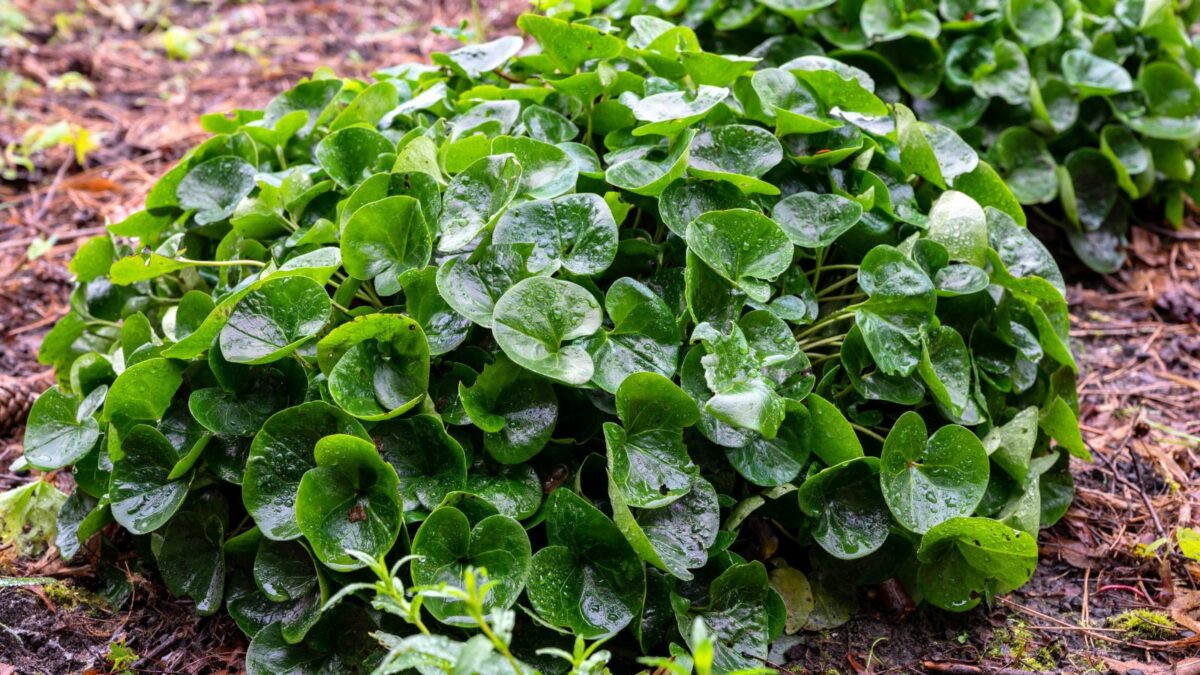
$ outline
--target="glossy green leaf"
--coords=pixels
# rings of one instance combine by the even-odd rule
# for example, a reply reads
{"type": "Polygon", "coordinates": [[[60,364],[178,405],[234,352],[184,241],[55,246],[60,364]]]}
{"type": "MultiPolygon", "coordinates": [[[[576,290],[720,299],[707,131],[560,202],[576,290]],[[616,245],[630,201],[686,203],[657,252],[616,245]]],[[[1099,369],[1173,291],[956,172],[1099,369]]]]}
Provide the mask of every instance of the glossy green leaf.
{"type": "Polygon", "coordinates": [[[376,169],[375,158],[382,153],[394,151],[394,144],[379,132],[365,127],[351,126],[337,131],[325,137],[317,146],[315,152],[316,160],[329,177],[344,189],[357,184],[376,169]]]}
{"type": "Polygon", "coordinates": [[[855,314],[856,323],[862,332],[868,348],[882,372],[891,375],[909,375],[916,369],[920,359],[920,334],[932,317],[936,300],[933,284],[921,268],[893,247],[880,246],[873,249],[864,257],[858,278],[860,286],[870,297],[855,314]]]}
{"type": "Polygon", "coordinates": [[[1037,558],[1036,537],[990,519],[973,517],[951,518],[933,528],[923,536],[917,556],[922,563],[918,572],[918,580],[927,600],[937,606],[950,611],[965,611],[977,605],[985,592],[996,595],[1009,592],[1025,583],[1032,575],[1037,558]]]}
{"type": "Polygon", "coordinates": [[[1037,440],[1038,426],[1038,409],[1031,406],[1020,411],[1007,422],[993,427],[983,439],[985,449],[994,462],[1018,482],[1023,483],[1028,475],[1031,456],[1037,440]]]}
{"type": "Polygon", "coordinates": [[[956,416],[961,416],[968,406],[971,392],[971,366],[970,355],[962,336],[953,328],[941,326],[928,331],[924,338],[918,372],[936,402],[956,416]]]}
{"type": "Polygon", "coordinates": [[[634,512],[627,503],[617,483],[610,478],[609,491],[615,523],[642,559],[680,579],[689,580],[694,576],[690,570],[703,566],[708,559],[708,550],[715,542],[720,523],[720,510],[715,489],[704,479],[696,478],[686,493],[666,506],[634,512]]]}
{"type": "Polygon", "coordinates": [[[760,668],[766,659],[770,635],[765,605],[768,593],[767,572],[760,561],[732,565],[711,582],[708,593],[708,602],[704,605],[695,604],[677,595],[672,595],[672,606],[676,615],[678,629],[693,650],[698,650],[699,646],[690,642],[694,637],[691,624],[698,618],[714,638],[710,644],[714,672],[729,673],[745,669],[760,668]]]}
{"type": "Polygon", "coordinates": [[[517,20],[518,27],[532,36],[542,45],[553,64],[565,73],[573,73],[585,62],[592,59],[602,59],[614,57],[621,51],[622,45],[620,40],[614,36],[608,35],[593,26],[579,23],[569,23],[562,20],[533,14],[524,14],[517,20]]]}
{"type": "Polygon", "coordinates": [[[455,311],[479,325],[490,329],[493,325],[493,313],[496,302],[515,284],[536,274],[529,271],[529,264],[533,249],[533,244],[520,244],[508,245],[490,244],[470,254],[463,254],[446,259],[439,267],[436,276],[436,283],[439,294],[455,311]]]}
{"type": "Polygon", "coordinates": [[[779,194],[779,188],[761,179],[763,175],[781,162],[783,158],[782,146],[772,133],[759,127],[746,125],[725,125],[698,134],[693,141],[688,162],[688,174],[698,178],[731,182],[745,193],[779,194]]]}
{"type": "Polygon", "coordinates": [[[862,216],[863,208],[858,202],[833,194],[821,194],[809,192],[801,192],[786,197],[778,202],[772,212],[772,218],[784,231],[794,245],[804,248],[818,249],[828,247],[857,223],[862,216]]]}
{"type": "Polygon", "coordinates": [[[31,466],[43,471],[51,471],[78,462],[95,446],[101,435],[99,424],[89,411],[76,398],[64,393],[56,386],[41,394],[30,409],[24,437],[25,458],[31,466]]]}
{"type": "Polygon", "coordinates": [[[680,339],[678,324],[669,307],[655,292],[641,282],[628,277],[616,280],[609,288],[605,298],[605,310],[613,325],[611,329],[604,327],[582,343],[594,363],[592,381],[605,391],[614,392],[634,373],[653,373],[670,378],[676,369],[680,339]]]}
{"type": "Polygon", "coordinates": [[[753,208],[753,204],[741,190],[732,183],[704,181],[693,178],[674,181],[662,192],[659,202],[660,217],[670,230],[681,238],[686,236],[687,225],[697,217],[710,211],[721,211],[731,209],[746,209],[753,208]]]}
{"type": "Polygon", "coordinates": [[[521,168],[521,178],[519,193],[534,199],[548,199],[562,195],[573,190],[578,176],[578,170],[574,160],[562,149],[552,144],[529,138],[503,136],[492,140],[492,150],[494,154],[513,154],[521,168]]]}
{"type": "Polygon", "coordinates": [[[1118,64],[1082,49],[1071,49],[1062,54],[1061,67],[1064,79],[1082,95],[1109,95],[1132,91],[1133,82],[1127,71],[1118,64]]]}
{"type": "Polygon", "coordinates": [[[389,420],[373,427],[370,433],[379,453],[395,470],[400,480],[400,491],[404,513],[410,518],[419,513],[426,513],[436,508],[451,492],[465,489],[467,485],[467,457],[461,445],[447,433],[441,420],[435,415],[421,414],[415,416],[389,420]]]}
{"type": "Polygon", "coordinates": [[[103,417],[120,428],[142,421],[154,421],[163,417],[182,381],[182,365],[169,359],[154,358],[139,363],[128,368],[118,376],[111,386],[104,400],[103,417]]]}
{"type": "Polygon", "coordinates": [[[605,179],[614,186],[640,195],[654,197],[659,195],[675,180],[682,177],[687,167],[690,148],[695,132],[687,128],[671,141],[665,152],[660,151],[653,153],[647,158],[635,157],[614,164],[608,167],[605,174],[605,179]]]}
{"type": "Polygon", "coordinates": [[[343,227],[340,243],[340,248],[346,271],[351,277],[362,280],[374,280],[375,289],[381,296],[390,296],[401,290],[399,277],[408,270],[423,268],[429,261],[432,248],[432,243],[419,201],[409,196],[392,196],[367,204],[356,210],[343,227]]]}
{"type": "Polygon", "coordinates": [[[785,231],[775,222],[755,211],[744,209],[733,209],[725,211],[711,212],[699,216],[688,225],[686,238],[690,249],[714,271],[723,278],[737,286],[753,299],[765,303],[770,292],[765,280],[773,279],[783,273],[791,263],[793,246],[785,231]]]}
{"type": "Polygon", "coordinates": [[[572,194],[553,199],[525,202],[509,209],[496,224],[492,240],[493,244],[532,244],[532,255],[526,266],[538,272],[552,273],[561,268],[574,275],[599,275],[611,265],[617,254],[617,224],[606,202],[595,194],[572,194]]]}
{"type": "Polygon", "coordinates": [[[569,490],[560,488],[550,495],[546,504],[547,546],[533,555],[527,593],[534,610],[548,623],[568,628],[581,637],[598,637],[613,634],[627,626],[642,609],[645,590],[645,576],[638,556],[612,521],[587,501],[569,490]]]}
{"type": "Polygon", "coordinates": [[[963,427],[950,425],[939,428],[926,440],[926,426],[919,414],[910,411],[901,416],[887,437],[880,458],[880,480],[884,497],[892,514],[900,524],[911,531],[923,534],[935,526],[952,518],[972,515],[987,489],[989,473],[987,455],[983,445],[975,435],[963,427]]]}
{"type": "Polygon", "coordinates": [[[497,343],[514,362],[546,377],[568,384],[579,385],[591,380],[594,370],[592,358],[584,348],[572,342],[595,333],[600,328],[602,312],[594,297],[583,288],[571,282],[545,277],[534,277],[520,282],[507,291],[496,304],[493,315],[493,330],[497,343]]]}
{"type": "Polygon", "coordinates": [[[438,228],[441,236],[437,243],[437,250],[443,252],[457,251],[465,248],[486,228],[492,225],[517,194],[522,182],[522,167],[513,154],[482,157],[452,179],[443,196],[443,209],[438,228]]]}
{"type": "Polygon", "coordinates": [[[862,457],[831,466],[808,478],[798,489],[800,508],[815,520],[813,536],[817,543],[832,556],[845,560],[862,558],[879,549],[887,538],[890,520],[887,507],[880,492],[879,459],[862,457]]]}
{"type": "Polygon", "coordinates": [[[316,443],[313,453],[316,466],[303,474],[296,493],[295,516],[299,529],[322,562],[334,570],[347,571],[362,568],[362,563],[346,553],[347,549],[361,551],[373,557],[380,557],[392,548],[402,526],[403,512],[398,489],[399,481],[395,469],[381,458],[373,443],[355,436],[339,434],[322,438],[316,443]]]}
{"type": "Polygon", "coordinates": [[[354,418],[327,403],[315,401],[283,410],[269,418],[252,442],[247,460],[243,485],[243,500],[247,510],[266,538],[274,540],[297,539],[301,534],[295,515],[296,495],[303,475],[316,465],[313,453],[317,442],[326,436],[337,434],[350,434],[364,439],[368,438],[366,432],[354,418]]]}
{"type": "Polygon", "coordinates": [[[201,225],[221,221],[232,215],[238,204],[255,189],[257,172],[248,162],[236,157],[226,156],[212,158],[191,168],[178,185],[176,192],[180,208],[195,211],[195,221],[201,225]]]}
{"type": "Polygon", "coordinates": [[[178,457],[175,449],[163,435],[152,427],[137,424],[121,440],[122,457],[113,463],[111,483],[109,489],[112,515],[117,522],[134,534],[146,534],[158,529],[168,522],[179,508],[187,494],[189,481],[185,479],[173,479],[169,477],[178,457]]]}
{"type": "Polygon", "coordinates": [[[1003,132],[993,145],[991,151],[997,166],[1016,198],[1023,204],[1039,204],[1051,201],[1058,193],[1058,182],[1055,162],[1041,137],[1025,127],[1011,127],[1003,132]]]}
{"type": "Polygon", "coordinates": [[[298,276],[273,279],[252,290],[240,299],[219,333],[220,348],[225,358],[234,363],[267,363],[287,356],[304,342],[317,334],[329,320],[331,309],[330,298],[320,284],[310,279],[298,276]]]}
{"type": "Polygon", "coordinates": [[[458,389],[462,405],[471,422],[484,431],[484,447],[493,458],[504,464],[517,464],[535,455],[549,440],[558,417],[558,400],[553,388],[548,381],[526,370],[507,359],[502,358],[485,368],[472,386],[468,387],[460,383],[458,389]]]}
{"type": "Polygon", "coordinates": [[[665,92],[651,95],[637,101],[631,107],[634,117],[644,124],[636,128],[632,133],[637,136],[654,135],[673,136],[701,120],[728,96],[729,92],[726,88],[701,85],[695,93],[680,91],[665,92]]]}
{"type": "Polygon", "coordinates": [[[162,541],[156,555],[159,569],[169,590],[176,596],[188,596],[195,601],[197,612],[204,617],[220,610],[225,591],[226,562],[222,546],[228,525],[228,509],[222,497],[216,493],[196,494],[162,530],[162,541]]]}
{"type": "Polygon", "coordinates": [[[1011,0],[1006,7],[1006,17],[1009,24],[1020,39],[1030,47],[1037,47],[1052,42],[1059,34],[1063,26],[1063,13],[1059,6],[1051,0],[1011,0]]]}
{"type": "Polygon", "coordinates": [[[321,339],[317,346],[317,356],[323,371],[327,372],[330,396],[342,409],[359,418],[370,420],[386,419],[406,412],[419,403],[428,389],[430,356],[428,343],[418,323],[410,318],[397,314],[374,314],[361,317],[340,326],[321,339]]]}
{"type": "MultiPolygon", "coordinates": [[[[436,510],[423,522],[413,539],[412,552],[418,557],[411,566],[415,584],[435,586],[441,582],[459,586],[467,566],[487,569],[488,580],[495,583],[488,595],[484,608],[485,612],[507,609],[513,605],[524,588],[529,575],[532,553],[529,539],[520,523],[507,516],[497,515],[487,517],[472,526],[465,515],[454,507],[446,506],[436,510]]],[[[438,620],[451,625],[474,625],[460,601],[431,598],[424,605],[438,620]]]]}

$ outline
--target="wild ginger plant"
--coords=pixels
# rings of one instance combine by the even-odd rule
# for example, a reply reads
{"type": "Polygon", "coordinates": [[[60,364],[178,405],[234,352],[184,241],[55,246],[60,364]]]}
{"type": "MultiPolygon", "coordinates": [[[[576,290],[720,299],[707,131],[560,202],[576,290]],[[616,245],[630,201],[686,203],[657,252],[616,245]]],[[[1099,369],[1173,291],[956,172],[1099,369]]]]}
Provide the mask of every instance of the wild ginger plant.
{"type": "Polygon", "coordinates": [[[835,626],[851,614],[854,587],[896,578],[913,598],[956,612],[1025,584],[1037,563],[1037,531],[1061,518],[1073,495],[1067,455],[1087,456],[1078,428],[1064,283],[1052,256],[1025,228],[1023,208],[996,170],[950,127],[920,122],[906,107],[886,104],[857,67],[815,54],[777,63],[704,51],[691,30],[646,17],[565,19],[528,14],[517,25],[535,41],[509,36],[378,72],[367,82],[320,72],[258,109],[204,117],[211,135],[158,181],[142,210],[82,246],[71,266],[79,281],[69,312],[46,337],[39,356],[59,377],[30,412],[25,460],[40,470],[72,469],[77,485],[57,523],[81,545],[112,521],[148,543],[166,586],[205,614],[227,611],[252,640],[246,667],[256,673],[388,663],[406,640],[486,655],[487,667],[508,673],[541,656],[536,669],[597,667],[595,640],[613,655],[686,655],[716,674],[764,667],[769,643],[781,633],[835,626]],[[459,582],[485,567],[487,584],[409,596],[407,589],[459,582]]]}

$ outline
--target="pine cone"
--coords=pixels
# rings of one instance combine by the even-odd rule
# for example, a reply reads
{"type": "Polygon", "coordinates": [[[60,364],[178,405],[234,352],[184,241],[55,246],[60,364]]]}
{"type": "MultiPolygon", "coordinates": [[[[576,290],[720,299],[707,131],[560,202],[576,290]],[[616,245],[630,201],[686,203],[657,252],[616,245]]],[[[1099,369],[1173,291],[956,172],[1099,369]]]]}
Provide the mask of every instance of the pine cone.
{"type": "Polygon", "coordinates": [[[53,383],[52,373],[48,371],[43,373],[19,378],[0,375],[0,433],[24,424],[26,415],[38,395],[53,383]]]}

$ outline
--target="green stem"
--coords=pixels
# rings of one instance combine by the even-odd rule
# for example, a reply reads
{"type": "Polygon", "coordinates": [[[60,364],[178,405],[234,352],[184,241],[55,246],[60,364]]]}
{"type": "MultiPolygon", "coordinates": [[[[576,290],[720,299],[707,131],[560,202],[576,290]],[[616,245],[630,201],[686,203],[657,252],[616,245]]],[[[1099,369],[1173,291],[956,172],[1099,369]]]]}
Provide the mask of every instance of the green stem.
{"type": "Polygon", "coordinates": [[[376,309],[380,309],[384,306],[382,301],[373,288],[373,284],[365,284],[360,288],[368,297],[368,302],[373,305],[376,309]]]}
{"type": "Polygon", "coordinates": [[[835,336],[824,338],[810,342],[800,342],[800,348],[805,351],[821,347],[830,346],[840,346],[844,340],[845,336],[842,335],[835,336]]]}
{"type": "Polygon", "coordinates": [[[110,327],[120,329],[122,328],[121,324],[101,319],[93,318],[86,321],[87,326],[94,326],[92,325],[110,327]]]}
{"type": "Polygon", "coordinates": [[[471,0],[471,5],[472,17],[475,29],[474,42],[478,43],[482,43],[486,41],[484,30],[482,17],[478,0],[471,0]]]}
{"type": "Polygon", "coordinates": [[[855,304],[844,307],[821,319],[803,331],[794,336],[799,341],[826,328],[831,324],[836,322],[853,316],[854,312],[859,308],[860,304],[855,304]]]}
{"type": "Polygon", "coordinates": [[[814,355],[816,356],[808,355],[810,363],[814,367],[831,359],[840,357],[840,352],[834,352],[836,353],[814,355]]]}
{"type": "Polygon", "coordinates": [[[814,288],[818,286],[820,277],[828,248],[825,247],[818,249],[816,257],[816,264],[813,273],[813,278],[810,285],[814,288]]]}
{"type": "Polygon", "coordinates": [[[823,302],[845,301],[852,300],[859,300],[864,299],[868,296],[861,292],[860,292],[822,297],[817,298],[823,302]]]}
{"type": "Polygon", "coordinates": [[[495,647],[499,651],[503,654],[510,664],[514,673],[519,673],[523,672],[507,645],[495,635],[489,625],[480,615],[477,619],[482,631],[495,647]]]}
{"type": "Polygon", "coordinates": [[[871,429],[852,422],[850,422],[851,427],[857,431],[874,439],[881,443],[885,442],[885,438],[871,429]]]}
{"type": "Polygon", "coordinates": [[[816,293],[817,297],[820,299],[826,295],[849,284],[857,280],[857,273],[851,273],[850,275],[827,286],[816,293]]]}
{"type": "Polygon", "coordinates": [[[851,264],[834,264],[830,265],[821,265],[821,271],[846,270],[857,271],[860,267],[859,265],[851,264]]]}
{"type": "Polygon", "coordinates": [[[207,261],[194,260],[185,258],[176,258],[178,262],[199,266],[224,267],[251,266],[261,268],[266,267],[266,263],[255,260],[249,260],[207,261]]]}
{"type": "Polygon", "coordinates": [[[796,490],[796,486],[790,483],[785,484],[769,489],[745,499],[736,504],[722,528],[728,531],[735,531],[746,518],[765,503],[767,498],[776,499],[796,490]]]}

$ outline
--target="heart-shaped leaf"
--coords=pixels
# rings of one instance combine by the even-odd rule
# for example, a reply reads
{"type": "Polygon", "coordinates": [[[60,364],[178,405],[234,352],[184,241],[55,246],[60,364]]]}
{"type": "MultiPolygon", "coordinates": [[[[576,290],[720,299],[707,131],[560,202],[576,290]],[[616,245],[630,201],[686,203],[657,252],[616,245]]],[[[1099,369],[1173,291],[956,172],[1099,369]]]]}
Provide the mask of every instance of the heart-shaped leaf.
{"type": "Polygon", "coordinates": [[[770,291],[765,281],[779,276],[790,266],[793,252],[792,243],[782,228],[772,220],[755,211],[747,209],[731,209],[703,214],[688,224],[686,238],[689,248],[715,272],[745,292],[755,301],[764,302],[769,299],[770,291]]]}
{"type": "Polygon", "coordinates": [[[611,489],[620,493],[625,504],[640,508],[658,508],[668,504],[688,492],[699,470],[692,462],[683,443],[682,428],[695,424],[699,418],[699,411],[694,401],[668,379],[655,373],[636,373],[626,378],[616,393],[617,408],[623,427],[608,422],[604,427],[611,489]]]}
{"type": "MultiPolygon", "coordinates": [[[[434,586],[440,583],[460,585],[467,566],[486,569],[488,581],[496,583],[487,595],[484,612],[490,612],[507,609],[513,605],[524,588],[529,576],[532,552],[529,539],[520,523],[504,515],[489,516],[472,525],[461,511],[451,506],[444,506],[436,510],[423,522],[413,539],[412,549],[415,556],[412,569],[414,584],[434,586]]],[[[474,625],[474,621],[468,616],[462,602],[431,597],[423,604],[438,620],[450,625],[474,625]]]]}
{"type": "Polygon", "coordinates": [[[344,412],[324,402],[314,401],[280,411],[267,420],[252,442],[247,460],[243,485],[243,500],[247,510],[265,537],[274,540],[297,539],[301,534],[295,515],[296,494],[303,475],[316,464],[313,454],[317,442],[323,437],[336,434],[351,434],[364,439],[369,438],[359,422],[344,412]]]}
{"type": "Polygon", "coordinates": [[[463,407],[471,422],[484,431],[484,447],[492,457],[504,464],[518,464],[538,453],[549,440],[558,416],[558,401],[553,388],[547,380],[527,371],[506,358],[498,358],[496,362],[486,367],[471,387],[459,383],[458,390],[463,407]]]}
{"type": "Polygon", "coordinates": [[[521,179],[519,193],[534,199],[548,199],[562,195],[573,190],[578,176],[578,170],[574,160],[562,149],[552,144],[529,138],[502,136],[492,140],[492,154],[512,154],[521,167],[521,179]]]}
{"type": "Polygon", "coordinates": [[[304,473],[296,493],[295,516],[299,528],[320,561],[334,570],[347,571],[361,568],[363,563],[347,554],[347,550],[361,551],[375,558],[383,556],[395,542],[403,522],[403,511],[398,489],[399,480],[393,467],[381,458],[373,443],[351,435],[337,434],[320,439],[312,452],[316,466],[304,473]]]}
{"type": "Polygon", "coordinates": [[[95,406],[90,411],[73,397],[63,393],[58,387],[52,387],[39,396],[30,409],[24,440],[25,452],[24,456],[31,466],[43,471],[51,471],[77,462],[89,453],[100,438],[99,422],[92,416],[95,406]]]}
{"type": "Polygon", "coordinates": [[[762,128],[748,125],[725,125],[700,133],[693,141],[689,157],[688,172],[698,178],[730,182],[746,193],[779,194],[779,188],[760,178],[783,160],[782,146],[772,133],[762,128]]]}
{"type": "Polygon", "coordinates": [[[607,168],[604,179],[614,186],[639,195],[654,197],[659,195],[675,180],[682,177],[686,170],[691,144],[695,134],[694,130],[686,129],[671,141],[665,152],[653,152],[648,158],[636,157],[615,163],[607,168]]]}
{"type": "Polygon", "coordinates": [[[610,286],[605,297],[605,309],[613,324],[612,330],[603,328],[583,343],[594,363],[593,382],[606,391],[615,392],[632,374],[644,372],[670,377],[675,373],[680,338],[678,325],[675,318],[666,304],[656,293],[640,282],[628,277],[619,279],[610,286]]]}
{"type": "Polygon", "coordinates": [[[522,203],[509,209],[496,224],[492,240],[493,244],[533,244],[532,255],[527,267],[539,272],[552,273],[561,268],[574,275],[588,276],[600,274],[611,265],[617,253],[617,225],[607,204],[601,197],[593,194],[570,194],[550,200],[539,200],[522,203]]]}
{"type": "Polygon", "coordinates": [[[1037,537],[987,518],[961,517],[950,519],[929,530],[922,539],[917,554],[922,564],[918,571],[918,579],[927,600],[942,609],[959,612],[968,610],[977,605],[985,594],[994,595],[1006,593],[1024,584],[1032,576],[1037,558],[1037,537]]]}
{"type": "Polygon", "coordinates": [[[888,535],[890,519],[886,505],[880,491],[879,460],[871,457],[859,457],[827,468],[807,479],[799,488],[798,495],[801,509],[816,520],[813,535],[817,543],[832,556],[844,560],[854,560],[868,555],[882,547],[888,535]]]}
{"type": "Polygon", "coordinates": [[[136,425],[121,440],[122,457],[113,463],[111,483],[109,489],[112,515],[117,522],[134,534],[145,534],[157,530],[169,521],[179,508],[187,495],[189,479],[171,479],[170,475],[179,457],[174,447],[158,430],[145,425],[136,425]]]}
{"type": "Polygon", "coordinates": [[[415,416],[385,421],[371,429],[371,435],[383,459],[392,465],[399,477],[403,509],[407,518],[412,519],[437,508],[450,492],[466,489],[467,458],[461,445],[447,433],[440,419],[434,415],[423,414],[415,416]]]}
{"type": "Polygon", "coordinates": [[[858,222],[864,212],[862,206],[857,202],[838,195],[803,192],[787,196],[778,202],[772,212],[772,218],[783,230],[794,245],[804,248],[818,249],[828,247],[858,222]]]}
{"type": "Polygon", "coordinates": [[[437,243],[437,251],[450,252],[464,249],[486,228],[491,226],[518,193],[522,179],[522,167],[513,154],[486,156],[474,162],[452,180],[443,195],[443,207],[438,229],[441,236],[437,243]]]}
{"type": "Polygon", "coordinates": [[[320,166],[332,180],[344,189],[348,188],[360,182],[376,169],[375,159],[381,154],[395,151],[395,145],[375,129],[359,126],[352,126],[338,130],[322,139],[315,149],[316,160],[320,166]]]}
{"type": "Polygon", "coordinates": [[[180,208],[195,211],[195,221],[202,225],[223,220],[231,216],[242,200],[255,189],[257,172],[249,163],[237,157],[224,156],[210,159],[192,167],[179,183],[176,192],[180,208]]]}
{"type": "Polygon", "coordinates": [[[419,201],[409,196],[392,196],[367,204],[356,210],[343,227],[340,244],[341,253],[347,273],[356,280],[374,280],[375,289],[381,296],[390,296],[401,290],[400,275],[409,270],[421,269],[428,263],[432,249],[432,243],[419,201]]]}
{"type": "Polygon", "coordinates": [[[659,213],[663,221],[672,232],[681,238],[686,236],[687,225],[700,215],[712,211],[753,208],[753,202],[736,186],[731,183],[723,182],[703,181],[692,177],[672,182],[662,193],[659,202],[659,213]]]}
{"type": "Polygon", "coordinates": [[[676,616],[678,630],[695,652],[703,655],[702,645],[695,642],[697,636],[693,628],[693,622],[701,622],[709,635],[720,636],[708,644],[713,671],[731,673],[741,670],[759,668],[765,660],[771,636],[766,606],[768,592],[767,572],[760,561],[731,565],[712,581],[708,590],[708,601],[706,605],[691,602],[678,595],[672,594],[671,604],[676,616]]]}
{"type": "Polygon", "coordinates": [[[912,373],[919,363],[921,352],[920,334],[932,318],[936,300],[933,284],[922,269],[896,249],[889,246],[878,246],[870,251],[863,259],[858,278],[860,286],[870,297],[855,313],[855,319],[869,350],[880,370],[889,375],[907,375],[912,373]]]}
{"type": "Polygon", "coordinates": [[[715,543],[720,523],[720,511],[716,491],[706,480],[697,477],[686,493],[665,507],[642,510],[635,513],[626,502],[616,482],[609,481],[609,497],[612,502],[614,522],[642,559],[680,579],[689,580],[694,576],[690,570],[703,566],[708,559],[708,551],[715,543]]]}
{"type": "Polygon", "coordinates": [[[593,334],[600,328],[602,312],[596,299],[583,288],[571,282],[545,277],[534,277],[520,282],[507,291],[496,304],[493,315],[493,333],[498,344],[514,362],[544,376],[564,383],[578,385],[591,380],[594,370],[593,360],[584,348],[570,342],[593,334]]]}
{"type": "Polygon", "coordinates": [[[900,524],[911,531],[923,534],[947,519],[973,514],[988,486],[989,465],[983,445],[973,433],[961,426],[951,425],[942,427],[926,440],[926,426],[919,414],[910,411],[900,417],[885,441],[880,459],[880,479],[884,497],[893,515],[900,524]]]}
{"type": "Polygon", "coordinates": [[[219,333],[219,344],[224,357],[231,362],[255,364],[266,363],[286,357],[304,342],[319,333],[329,320],[332,306],[329,296],[319,283],[301,276],[272,279],[255,288],[240,299],[219,333]]]}
{"type": "Polygon", "coordinates": [[[318,361],[328,376],[330,397],[344,410],[361,419],[378,420],[397,416],[411,409],[421,401],[429,386],[429,345],[418,323],[407,317],[397,314],[371,314],[342,325],[321,339],[317,346],[318,361]]]}
{"type": "Polygon", "coordinates": [[[612,521],[587,501],[569,490],[560,488],[551,494],[545,506],[548,545],[533,555],[527,594],[534,609],[547,623],[568,628],[578,635],[593,638],[614,634],[629,624],[642,608],[645,584],[645,576],[638,556],[612,521]]]}
{"type": "Polygon", "coordinates": [[[162,530],[162,540],[156,554],[159,569],[169,590],[176,596],[187,596],[195,600],[197,612],[204,617],[220,610],[225,591],[225,558],[222,546],[228,525],[228,508],[220,494],[210,492],[194,496],[185,507],[178,512],[162,530]]]}

